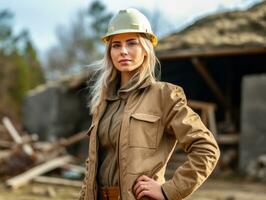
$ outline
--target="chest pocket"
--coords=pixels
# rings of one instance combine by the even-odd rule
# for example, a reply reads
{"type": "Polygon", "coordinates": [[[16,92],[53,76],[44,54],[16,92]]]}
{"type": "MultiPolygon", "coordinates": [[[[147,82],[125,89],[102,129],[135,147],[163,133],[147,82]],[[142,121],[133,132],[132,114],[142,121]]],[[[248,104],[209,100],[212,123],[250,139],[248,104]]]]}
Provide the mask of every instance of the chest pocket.
{"type": "Polygon", "coordinates": [[[129,131],[130,131],[129,138],[129,146],[132,147],[149,148],[153,148],[153,149],[157,147],[158,130],[159,128],[160,118],[159,116],[141,113],[135,113],[131,115],[129,131]]]}

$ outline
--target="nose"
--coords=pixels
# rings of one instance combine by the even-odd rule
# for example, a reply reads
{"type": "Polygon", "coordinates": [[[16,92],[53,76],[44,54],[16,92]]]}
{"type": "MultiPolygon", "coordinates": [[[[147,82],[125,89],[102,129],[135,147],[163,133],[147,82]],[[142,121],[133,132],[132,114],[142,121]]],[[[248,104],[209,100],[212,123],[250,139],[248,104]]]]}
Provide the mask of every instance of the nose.
{"type": "Polygon", "coordinates": [[[127,55],[128,54],[128,50],[126,46],[127,45],[122,45],[121,48],[121,52],[120,50],[121,55],[127,55]]]}

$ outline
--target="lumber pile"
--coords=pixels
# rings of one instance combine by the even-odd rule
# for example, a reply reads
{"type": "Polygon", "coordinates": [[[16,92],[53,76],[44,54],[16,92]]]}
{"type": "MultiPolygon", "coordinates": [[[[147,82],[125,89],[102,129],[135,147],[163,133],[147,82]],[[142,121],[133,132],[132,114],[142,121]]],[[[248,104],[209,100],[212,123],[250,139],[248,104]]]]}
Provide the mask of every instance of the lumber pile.
{"type": "Polygon", "coordinates": [[[84,168],[76,164],[77,162],[74,157],[68,154],[66,150],[66,147],[80,141],[86,137],[85,132],[81,132],[68,138],[60,139],[53,143],[39,141],[37,135],[25,133],[21,134],[8,117],[4,117],[0,126],[0,132],[1,136],[0,143],[0,179],[4,180],[5,185],[11,189],[15,189],[23,186],[32,181],[42,183],[77,187],[81,187],[81,180],[84,174],[85,170],[84,168]]]}

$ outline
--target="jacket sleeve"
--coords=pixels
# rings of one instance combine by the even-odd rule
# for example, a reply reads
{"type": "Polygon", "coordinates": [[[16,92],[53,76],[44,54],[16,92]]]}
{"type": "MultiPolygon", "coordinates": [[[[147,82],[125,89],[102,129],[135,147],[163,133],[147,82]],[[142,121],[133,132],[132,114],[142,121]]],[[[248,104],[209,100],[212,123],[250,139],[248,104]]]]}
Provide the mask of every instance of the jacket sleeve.
{"type": "Polygon", "coordinates": [[[164,118],[165,122],[165,133],[174,134],[178,144],[187,154],[187,160],[181,166],[177,168],[172,178],[162,185],[162,189],[169,200],[179,200],[184,198],[193,192],[203,183],[213,170],[217,162],[220,155],[219,148],[211,132],[205,127],[200,118],[187,104],[186,98],[182,88],[177,86],[169,87],[168,98],[164,98],[170,101],[165,103],[168,104],[164,118]]]}

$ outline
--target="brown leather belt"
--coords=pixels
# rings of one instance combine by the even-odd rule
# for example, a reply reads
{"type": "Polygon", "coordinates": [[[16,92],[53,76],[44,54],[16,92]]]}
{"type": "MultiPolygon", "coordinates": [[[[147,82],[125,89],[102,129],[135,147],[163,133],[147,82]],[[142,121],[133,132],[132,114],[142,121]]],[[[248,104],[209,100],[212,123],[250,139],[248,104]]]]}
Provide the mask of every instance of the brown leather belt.
{"type": "Polygon", "coordinates": [[[100,188],[99,190],[101,197],[102,200],[120,200],[120,194],[119,187],[103,187],[105,188],[100,188]]]}

